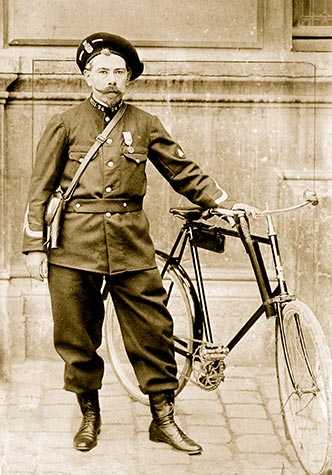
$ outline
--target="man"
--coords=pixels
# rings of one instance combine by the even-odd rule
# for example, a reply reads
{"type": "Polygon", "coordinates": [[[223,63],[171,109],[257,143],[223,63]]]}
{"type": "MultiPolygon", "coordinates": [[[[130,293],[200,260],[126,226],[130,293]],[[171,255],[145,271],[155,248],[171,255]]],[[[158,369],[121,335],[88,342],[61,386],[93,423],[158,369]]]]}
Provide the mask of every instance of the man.
{"type": "Polygon", "coordinates": [[[66,190],[86,153],[105,126],[122,106],[124,94],[129,83],[144,72],[136,50],[126,39],[107,33],[96,33],[84,39],[78,48],[76,61],[91,91],[91,96],[82,103],[52,117],[38,144],[35,164],[31,182],[25,224],[23,251],[26,255],[26,265],[31,276],[39,281],[48,278],[54,324],[54,343],[56,350],[65,362],[64,389],[76,393],[83,416],[82,424],[74,438],[74,447],[84,452],[96,446],[101,424],[98,391],[101,387],[104,368],[104,362],[97,352],[101,343],[104,308],[100,290],[104,277],[108,285],[121,326],[125,345],[142,391],[149,396],[152,418],[149,433],[152,441],[169,443],[173,448],[192,454],[201,453],[202,447],[184,434],[174,421],[174,391],[177,387],[176,366],[173,352],[172,319],[164,304],[166,296],[155,262],[153,245],[149,235],[148,223],[142,207],[142,201],[146,191],[145,165],[148,158],[175,190],[190,199],[193,203],[205,207],[216,207],[227,198],[227,194],[193,162],[187,159],[181,148],[168,134],[157,117],[128,104],[124,114],[83,174],[72,198],[67,205],[62,227],[60,246],[47,252],[44,221],[45,208],[50,195],[59,185],[66,190]]]}

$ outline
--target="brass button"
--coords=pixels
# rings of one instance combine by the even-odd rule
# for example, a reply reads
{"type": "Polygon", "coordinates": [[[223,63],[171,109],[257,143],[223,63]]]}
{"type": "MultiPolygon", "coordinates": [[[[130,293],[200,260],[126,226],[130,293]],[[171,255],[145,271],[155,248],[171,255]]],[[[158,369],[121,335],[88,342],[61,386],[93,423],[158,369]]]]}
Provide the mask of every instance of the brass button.
{"type": "Polygon", "coordinates": [[[107,164],[108,167],[111,168],[114,166],[114,162],[113,161],[109,161],[107,164]]]}
{"type": "Polygon", "coordinates": [[[111,212],[106,212],[106,217],[110,218],[111,216],[111,212]]]}
{"type": "Polygon", "coordinates": [[[123,204],[123,207],[127,207],[127,203],[125,201],[123,204]]]}
{"type": "Polygon", "coordinates": [[[75,206],[76,208],[80,208],[81,206],[81,204],[80,203],[76,203],[75,206]]]}
{"type": "Polygon", "coordinates": [[[110,138],[109,137],[106,141],[107,144],[112,144],[113,140],[110,138]]]}
{"type": "Polygon", "coordinates": [[[112,189],[110,186],[107,186],[105,189],[106,192],[109,193],[113,190],[112,189]]]}

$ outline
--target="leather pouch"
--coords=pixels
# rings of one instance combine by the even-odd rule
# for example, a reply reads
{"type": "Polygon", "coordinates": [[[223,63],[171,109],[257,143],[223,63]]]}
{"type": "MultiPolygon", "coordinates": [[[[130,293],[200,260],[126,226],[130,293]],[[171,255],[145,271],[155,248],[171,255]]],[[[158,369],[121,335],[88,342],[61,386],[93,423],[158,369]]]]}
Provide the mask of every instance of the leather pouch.
{"type": "Polygon", "coordinates": [[[225,237],[221,230],[217,228],[207,226],[203,224],[199,224],[201,225],[193,227],[193,231],[192,242],[195,246],[211,251],[215,252],[220,253],[224,252],[225,246],[225,237]]]}
{"type": "Polygon", "coordinates": [[[52,249],[58,248],[63,214],[65,207],[66,201],[63,196],[63,192],[60,186],[50,197],[46,208],[44,220],[47,226],[48,230],[48,247],[52,249]]]}

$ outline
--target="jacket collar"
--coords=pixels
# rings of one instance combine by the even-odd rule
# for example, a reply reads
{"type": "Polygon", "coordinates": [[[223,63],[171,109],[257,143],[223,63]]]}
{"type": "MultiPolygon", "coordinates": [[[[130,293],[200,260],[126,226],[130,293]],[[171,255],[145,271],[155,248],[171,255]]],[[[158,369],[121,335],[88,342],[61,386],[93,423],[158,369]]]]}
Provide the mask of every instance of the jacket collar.
{"type": "Polygon", "coordinates": [[[119,110],[121,106],[123,101],[122,100],[113,106],[112,107],[108,107],[98,101],[91,95],[89,99],[90,104],[96,109],[100,111],[105,113],[108,116],[112,116],[119,110]]]}

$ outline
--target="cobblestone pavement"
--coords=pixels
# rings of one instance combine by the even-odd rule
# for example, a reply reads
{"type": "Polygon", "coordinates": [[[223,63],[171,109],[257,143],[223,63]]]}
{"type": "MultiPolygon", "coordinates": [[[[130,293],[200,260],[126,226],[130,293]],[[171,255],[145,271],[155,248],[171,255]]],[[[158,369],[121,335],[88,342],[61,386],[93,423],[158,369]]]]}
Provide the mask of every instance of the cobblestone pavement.
{"type": "Polygon", "coordinates": [[[226,370],[226,381],[214,392],[206,392],[189,384],[177,399],[176,408],[176,419],[183,428],[204,447],[203,455],[191,456],[174,451],[166,445],[153,443],[148,440],[147,429],[150,421],[149,408],[131,400],[117,382],[110,367],[106,365],[104,385],[100,393],[103,425],[98,446],[90,452],[82,453],[72,449],[72,437],[80,424],[81,418],[75,396],[62,389],[62,363],[54,361],[28,361],[23,364],[13,366],[10,382],[2,385],[0,393],[1,447],[0,475],[168,475],[201,474],[218,475],[304,475],[303,471],[298,464],[292,450],[284,438],[277,394],[276,380],[274,368],[233,367],[226,370]]]}

